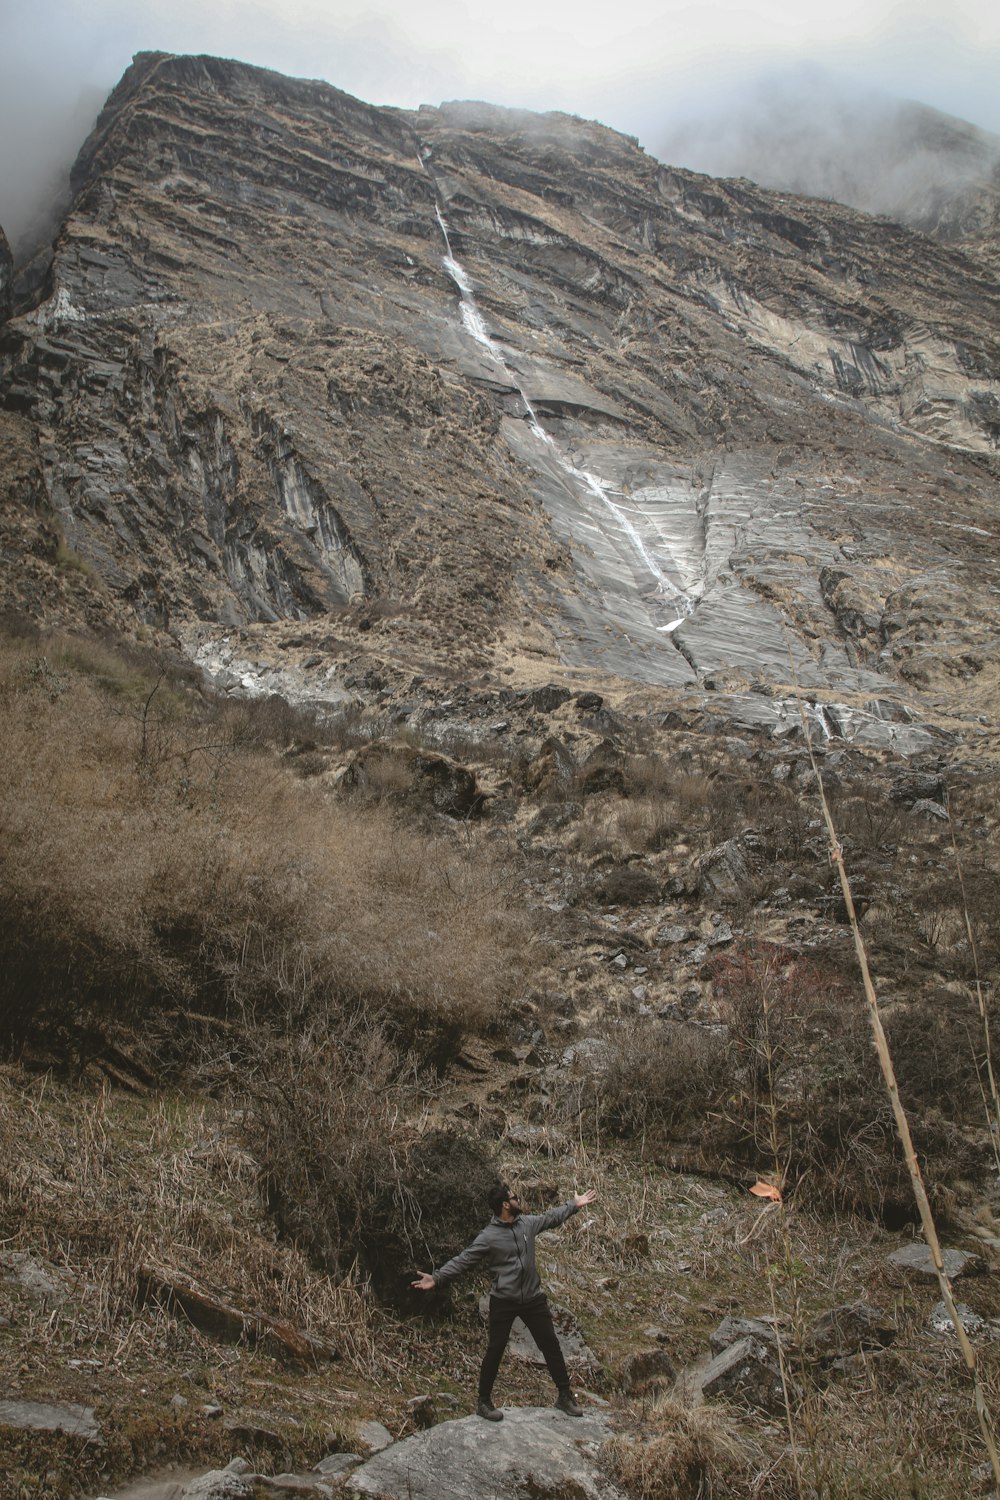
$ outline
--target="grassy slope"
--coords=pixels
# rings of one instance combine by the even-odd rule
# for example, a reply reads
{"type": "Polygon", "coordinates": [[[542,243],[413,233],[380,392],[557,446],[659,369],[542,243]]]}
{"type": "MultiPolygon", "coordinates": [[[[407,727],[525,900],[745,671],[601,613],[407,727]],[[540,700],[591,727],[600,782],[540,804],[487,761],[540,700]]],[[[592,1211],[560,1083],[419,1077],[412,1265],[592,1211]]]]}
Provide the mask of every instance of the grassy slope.
{"type": "MultiPolygon", "coordinates": [[[[6,931],[9,1012],[23,1052],[0,1073],[0,1251],[10,1277],[26,1255],[47,1267],[57,1289],[39,1300],[14,1281],[0,1281],[0,1360],[12,1394],[96,1405],[108,1446],[81,1454],[72,1439],[0,1434],[0,1496],[83,1495],[142,1467],[246,1454],[276,1472],[351,1443],[354,1424],[371,1415],[405,1432],[409,1396],[438,1391],[468,1411],[483,1338],[471,1283],[442,1322],[387,1309],[351,1273],[325,1274],[278,1234],[259,1191],[273,1136],[254,1134],[253,1090],[235,1086],[233,1073],[289,1058],[283,1027],[320,1014],[335,1024],[365,1006],[395,1058],[390,1113],[344,1116],[356,1136],[374,1121],[404,1154],[432,1128],[462,1124],[537,1201],[596,1184],[598,1209],[544,1243],[545,1274],[556,1297],[576,1314],[604,1369],[584,1381],[614,1399],[624,1430],[616,1462],[640,1493],[693,1495],[706,1471],[729,1496],[795,1494],[795,1464],[786,1423],[717,1410],[698,1420],[643,1395],[616,1393],[616,1375],[655,1324],[677,1365],[698,1357],[724,1315],[778,1313],[791,1350],[821,1310],[861,1296],[898,1319],[896,1346],[829,1377],[810,1370],[792,1423],[803,1495],[985,1495],[971,1401],[956,1353],[924,1328],[937,1289],[893,1281],[883,1257],[899,1241],[870,1219],[830,1218],[831,1190],[861,1160],[878,1194],[890,1179],[889,1152],[868,1141],[864,1157],[804,1146],[804,1100],[815,1110],[830,1036],[803,998],[803,954],[782,958],[776,983],[785,1011],[778,1144],[800,1184],[786,1213],[765,1217],[745,1187],[766,1163],[767,1131],[746,1126],[769,1102],[748,1072],[747,1042],[717,1056],[734,1131],[719,1131],[680,1060],[629,996],[637,980],[602,966],[612,941],[631,933],[652,994],[676,994],[685,976],[644,934],[664,910],[608,904],[607,875],[641,866],[673,879],[742,820],[784,833],[784,853],[756,878],[754,910],[687,889],[677,900],[695,926],[716,906],[744,929],[743,960],[701,970],[699,1007],[736,1035],[761,995],[761,957],[795,931],[770,889],[794,872],[823,891],[800,798],[744,774],[722,764],[668,766],[649,752],[626,759],[627,795],[593,795],[541,849],[499,827],[455,830],[393,810],[404,787],[359,810],[331,796],[325,777],[296,777],[281,748],[302,741],[302,726],[222,713],[144,662],[65,642],[7,644],[1,681],[10,733],[3,808],[5,907],[32,915],[6,931]],[[225,1345],[136,1297],[138,1270],[150,1262],[193,1276],[240,1307],[266,1312],[330,1340],[341,1353],[333,1367],[293,1369],[268,1348],[225,1345]],[[580,1037],[588,1012],[612,1052],[603,1083],[566,1067],[534,1071],[517,1040],[539,1028],[550,1045],[580,1037]],[[695,1155],[715,1174],[690,1176],[669,1167],[695,1155]],[[554,880],[574,897],[563,913],[549,911],[554,880]],[[442,1037],[462,1065],[434,1073],[442,1037]],[[548,1150],[523,1146],[525,1121],[548,1150]]],[[[917,1016],[910,1093],[943,1167],[940,1206],[993,1227],[968,1083],[966,1023],[927,1032],[929,997],[959,1005],[969,972],[941,835],[908,825],[866,787],[839,799],[848,839],[874,888],[868,933],[901,1015],[917,1016]],[[930,903],[930,881],[949,899],[930,903]]],[[[809,960],[851,1005],[836,932],[816,919],[808,929],[809,960]]],[[[566,788],[527,791],[523,767],[482,765],[483,776],[514,786],[522,828],[541,803],[572,804],[566,788]]],[[[519,1402],[549,1399],[543,1374],[506,1367],[503,1392],[519,1402]]],[[[984,827],[990,798],[978,780],[960,789],[962,831],[984,827]]],[[[989,917],[993,871],[970,844],[969,883],[989,917]]],[[[981,1316],[1000,1314],[992,1276],[958,1289],[981,1316]]],[[[983,1344],[984,1381],[997,1389],[997,1356],[983,1344]]]]}

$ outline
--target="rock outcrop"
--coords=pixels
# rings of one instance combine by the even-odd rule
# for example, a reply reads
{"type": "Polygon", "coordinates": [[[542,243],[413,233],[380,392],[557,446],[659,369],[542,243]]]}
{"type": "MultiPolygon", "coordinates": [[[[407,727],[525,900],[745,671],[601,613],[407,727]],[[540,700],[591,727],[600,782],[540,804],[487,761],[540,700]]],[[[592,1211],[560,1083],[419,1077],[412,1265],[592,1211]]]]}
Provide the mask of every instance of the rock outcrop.
{"type": "Polygon", "coordinates": [[[507,1411],[501,1424],[487,1423],[474,1416],[440,1424],[376,1455],[350,1476],[347,1491],[354,1495],[371,1495],[402,1500],[475,1500],[488,1494],[496,1500],[516,1500],[525,1493],[579,1496],[583,1500],[621,1500],[621,1492],[612,1484],[597,1462],[599,1446],[612,1435],[609,1420],[601,1411],[591,1411],[576,1420],[551,1409],[529,1408],[507,1411]]]}
{"type": "Polygon", "coordinates": [[[229,666],[252,689],[255,672],[320,662],[318,698],[339,702],[347,663],[367,658],[418,671],[506,672],[535,682],[624,680],[779,731],[792,679],[809,691],[822,734],[923,749],[942,726],[973,736],[994,718],[997,454],[1000,431],[1000,289],[982,260],[853,211],[667,168],[626,138],[591,122],[462,103],[410,113],[371,107],[334,89],[215,58],[141,54],[111,96],[73,171],[73,198],[40,300],[19,307],[0,338],[0,419],[12,463],[0,507],[9,569],[0,603],[36,617],[142,624],[229,666]]]}

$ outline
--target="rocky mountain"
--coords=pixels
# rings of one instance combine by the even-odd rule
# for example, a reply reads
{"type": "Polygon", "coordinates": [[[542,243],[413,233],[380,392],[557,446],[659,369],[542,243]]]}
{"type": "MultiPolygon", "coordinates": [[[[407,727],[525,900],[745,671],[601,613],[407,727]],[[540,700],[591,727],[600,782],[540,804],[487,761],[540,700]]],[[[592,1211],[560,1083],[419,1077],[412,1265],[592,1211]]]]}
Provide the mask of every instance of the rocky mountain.
{"type": "Polygon", "coordinates": [[[140,54],[111,96],[73,171],[73,201],[47,267],[31,267],[2,337],[4,603],[31,616],[165,633],[222,682],[311,702],[342,703],[373,665],[378,675],[601,686],[774,731],[788,723],[796,684],[810,695],[821,732],[913,751],[955,736],[985,744],[995,731],[1000,287],[983,258],[853,210],[669,168],[603,125],[464,102],[408,113],[371,107],[334,89],[219,59],[140,54]]]}
{"type": "Polygon", "coordinates": [[[928,106],[848,86],[819,71],[773,76],[702,115],[674,125],[654,143],[658,157],[720,176],[745,176],[769,188],[837,201],[871,214],[882,215],[989,257],[995,256],[1000,195],[1000,137],[928,106]]]}

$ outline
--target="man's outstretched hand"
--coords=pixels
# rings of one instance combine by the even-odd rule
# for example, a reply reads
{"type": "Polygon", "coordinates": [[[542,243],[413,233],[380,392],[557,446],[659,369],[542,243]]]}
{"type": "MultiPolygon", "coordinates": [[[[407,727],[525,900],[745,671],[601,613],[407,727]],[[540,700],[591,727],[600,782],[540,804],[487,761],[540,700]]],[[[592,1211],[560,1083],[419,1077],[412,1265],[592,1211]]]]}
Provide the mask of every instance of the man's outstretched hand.
{"type": "Polygon", "coordinates": [[[435,1284],[433,1276],[427,1273],[422,1273],[419,1277],[411,1282],[411,1287],[423,1291],[429,1291],[434,1290],[435,1284]]]}
{"type": "Polygon", "coordinates": [[[574,1194],[574,1202],[577,1209],[587,1206],[595,1200],[597,1195],[596,1190],[588,1190],[585,1194],[574,1194]]]}

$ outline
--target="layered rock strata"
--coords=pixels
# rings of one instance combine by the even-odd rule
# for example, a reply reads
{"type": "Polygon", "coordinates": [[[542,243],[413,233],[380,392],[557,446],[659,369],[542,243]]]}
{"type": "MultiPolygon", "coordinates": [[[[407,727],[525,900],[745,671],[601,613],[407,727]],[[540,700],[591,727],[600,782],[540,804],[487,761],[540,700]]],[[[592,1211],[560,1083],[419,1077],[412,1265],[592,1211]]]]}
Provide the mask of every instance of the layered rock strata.
{"type": "Polygon", "coordinates": [[[3,502],[6,604],[33,615],[129,622],[172,634],[207,664],[227,655],[250,690],[279,659],[292,678],[322,669],[320,697],[343,698],[343,663],[364,656],[418,669],[527,677],[540,670],[749,705],[773,728],[795,684],[821,705],[823,733],[885,737],[881,724],[976,734],[995,714],[1000,333],[1000,289],[980,259],[850,210],[674,170],[599,124],[465,103],[408,113],[371,107],[331,88],[216,59],[141,54],[112,95],[74,169],[74,195],[42,296],[3,328],[1,418],[12,455],[3,502]]]}

